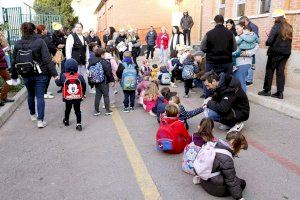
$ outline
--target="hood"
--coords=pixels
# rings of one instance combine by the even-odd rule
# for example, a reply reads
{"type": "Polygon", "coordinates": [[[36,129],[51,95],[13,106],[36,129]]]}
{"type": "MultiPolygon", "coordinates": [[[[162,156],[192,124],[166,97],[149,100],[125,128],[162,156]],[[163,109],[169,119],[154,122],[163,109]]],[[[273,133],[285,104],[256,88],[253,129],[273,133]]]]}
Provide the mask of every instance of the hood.
{"type": "Polygon", "coordinates": [[[34,34],[26,36],[22,36],[22,38],[20,39],[25,40],[34,40],[38,38],[41,38],[36,34],[34,32],[34,34]]]}
{"type": "Polygon", "coordinates": [[[71,58],[72,59],[68,59],[66,60],[64,66],[65,64],[65,71],[68,72],[77,72],[78,70],[78,65],[77,61],[71,58]]]}
{"type": "Polygon", "coordinates": [[[221,73],[219,76],[219,83],[216,90],[217,92],[221,93],[225,91],[227,92],[225,93],[236,93],[236,92],[239,88],[240,84],[239,81],[231,76],[224,74],[226,73],[221,73]]]}
{"type": "Polygon", "coordinates": [[[159,67],[152,70],[154,72],[159,72],[160,70],[160,68],[159,67]]]}
{"type": "Polygon", "coordinates": [[[169,124],[170,124],[179,120],[179,118],[177,117],[170,117],[164,116],[161,121],[164,121],[168,123],[169,124]]]}
{"type": "Polygon", "coordinates": [[[194,61],[190,58],[188,57],[184,60],[183,65],[194,65],[194,61]]]}
{"type": "Polygon", "coordinates": [[[230,147],[228,143],[220,139],[219,139],[215,147],[219,149],[223,149],[227,150],[233,155],[234,155],[233,151],[230,147]]]}
{"type": "Polygon", "coordinates": [[[246,32],[248,33],[244,33],[238,37],[242,38],[241,39],[249,43],[253,43],[257,41],[258,41],[258,36],[253,32],[246,32]]]}

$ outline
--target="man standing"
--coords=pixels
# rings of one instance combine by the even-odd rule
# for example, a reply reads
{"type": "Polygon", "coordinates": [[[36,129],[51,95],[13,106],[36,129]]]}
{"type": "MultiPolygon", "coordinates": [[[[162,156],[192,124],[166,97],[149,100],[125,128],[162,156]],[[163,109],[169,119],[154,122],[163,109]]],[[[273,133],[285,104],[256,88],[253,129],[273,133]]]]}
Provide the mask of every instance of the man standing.
{"type": "Polygon", "coordinates": [[[153,59],[154,49],[157,37],[157,34],[152,25],[150,28],[150,29],[145,38],[145,40],[147,44],[147,54],[146,59],[148,59],[151,52],[151,59],[153,59]]]}
{"type": "Polygon", "coordinates": [[[191,16],[189,16],[189,14],[187,10],[185,10],[183,14],[183,17],[181,19],[180,25],[183,31],[184,39],[184,44],[187,45],[187,41],[188,39],[188,43],[189,47],[191,45],[191,41],[190,36],[191,30],[194,24],[193,20],[191,16]]]}

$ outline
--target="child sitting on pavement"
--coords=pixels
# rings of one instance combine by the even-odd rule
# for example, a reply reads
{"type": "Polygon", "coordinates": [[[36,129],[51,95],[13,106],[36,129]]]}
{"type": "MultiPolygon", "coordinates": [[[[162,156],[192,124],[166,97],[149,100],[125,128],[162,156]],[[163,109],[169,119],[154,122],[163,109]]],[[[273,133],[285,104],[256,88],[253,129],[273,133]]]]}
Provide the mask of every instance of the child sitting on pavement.
{"type": "Polygon", "coordinates": [[[152,108],[154,108],[156,104],[157,99],[159,95],[159,90],[157,86],[154,82],[152,82],[147,89],[144,94],[143,101],[143,106],[146,112],[147,112],[151,115],[157,116],[152,112],[152,108]]]}
{"type": "Polygon", "coordinates": [[[158,79],[161,85],[169,85],[171,82],[171,75],[167,67],[166,66],[162,66],[161,68],[160,66],[160,70],[158,74],[158,79]]]}
{"type": "Polygon", "coordinates": [[[145,59],[142,61],[142,65],[140,70],[141,74],[143,77],[148,76],[150,76],[152,71],[152,70],[149,63],[147,59],[145,59]]]}
{"type": "Polygon", "coordinates": [[[158,80],[158,74],[160,70],[160,69],[157,64],[153,64],[152,66],[152,70],[151,75],[152,80],[158,80]]]}

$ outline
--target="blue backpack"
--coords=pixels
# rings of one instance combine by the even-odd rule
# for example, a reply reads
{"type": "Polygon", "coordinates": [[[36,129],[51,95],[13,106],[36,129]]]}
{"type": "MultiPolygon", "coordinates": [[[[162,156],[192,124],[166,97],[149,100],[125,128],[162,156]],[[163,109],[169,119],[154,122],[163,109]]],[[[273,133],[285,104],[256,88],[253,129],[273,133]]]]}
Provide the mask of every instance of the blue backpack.
{"type": "Polygon", "coordinates": [[[192,79],[194,78],[194,65],[184,65],[183,68],[182,74],[182,78],[185,80],[192,79]]]}
{"type": "Polygon", "coordinates": [[[97,65],[90,66],[89,71],[89,83],[95,84],[102,83],[105,79],[104,75],[104,71],[101,63],[99,62],[97,63],[95,64],[97,65]]]}
{"type": "Polygon", "coordinates": [[[130,64],[128,65],[127,63],[123,62],[124,69],[122,75],[122,79],[121,83],[123,91],[124,90],[132,91],[136,90],[137,86],[137,72],[134,64],[130,64]]]}

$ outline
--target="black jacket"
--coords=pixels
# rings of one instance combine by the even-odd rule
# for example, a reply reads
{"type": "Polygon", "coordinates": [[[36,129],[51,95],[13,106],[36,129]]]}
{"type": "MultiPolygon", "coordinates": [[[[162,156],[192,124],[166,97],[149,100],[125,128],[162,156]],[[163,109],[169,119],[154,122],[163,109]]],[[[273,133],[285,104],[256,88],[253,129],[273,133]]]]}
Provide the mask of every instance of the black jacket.
{"type": "Polygon", "coordinates": [[[281,55],[286,56],[290,56],[291,52],[292,42],[292,40],[284,40],[281,33],[281,28],[282,24],[280,23],[276,23],[272,28],[269,36],[266,42],[266,46],[269,46],[269,48],[267,52],[267,55],[274,55],[276,56],[281,55]]]}
{"type": "Polygon", "coordinates": [[[48,33],[47,35],[40,35],[40,36],[45,42],[49,50],[50,54],[52,54],[54,56],[57,50],[56,46],[54,45],[53,40],[51,34],[48,33]]]}
{"type": "Polygon", "coordinates": [[[246,93],[242,90],[240,82],[235,77],[231,76],[221,73],[219,77],[220,77],[219,84],[216,89],[214,94],[212,100],[208,102],[207,107],[212,110],[220,114],[221,118],[220,122],[226,125],[233,125],[239,122],[246,121],[249,117],[250,108],[248,99],[246,93]]]}
{"type": "MultiPolygon", "coordinates": [[[[225,196],[228,190],[230,194],[234,199],[240,199],[243,197],[242,194],[241,181],[236,175],[233,159],[227,155],[220,153],[216,153],[215,159],[213,164],[212,173],[217,172],[221,172],[221,174],[217,176],[211,178],[206,181],[205,180],[201,180],[201,186],[209,193],[214,195],[215,196],[225,196]]],[[[229,152],[233,154],[233,152],[230,148],[226,143],[222,141],[218,141],[215,147],[215,148],[228,150],[229,152]]]]}
{"type": "Polygon", "coordinates": [[[237,49],[236,42],[234,36],[231,31],[227,30],[223,25],[219,24],[215,26],[215,28],[211,30],[206,34],[201,43],[201,50],[206,53],[206,62],[212,64],[225,64],[232,63],[232,53],[237,49]]]}
{"type": "Polygon", "coordinates": [[[155,30],[153,32],[149,31],[145,37],[145,42],[146,40],[147,45],[155,45],[156,44],[157,34],[155,30]]]}
{"type": "MultiPolygon", "coordinates": [[[[57,49],[60,44],[66,45],[67,36],[63,33],[61,31],[57,30],[58,31],[54,31],[52,35],[53,42],[56,47],[57,49]]],[[[63,47],[62,50],[63,55],[65,56],[65,47],[63,47]]]]}
{"type": "Polygon", "coordinates": [[[91,44],[91,43],[95,43],[99,46],[101,47],[102,45],[100,40],[98,36],[94,36],[93,38],[89,35],[87,38],[87,39],[89,46],[89,50],[92,51],[93,47],[91,44]]]}
{"type": "Polygon", "coordinates": [[[116,39],[116,45],[117,45],[121,42],[125,42],[127,37],[126,36],[126,35],[123,36],[119,35],[116,39]]]}
{"type": "Polygon", "coordinates": [[[15,66],[16,62],[15,62],[18,51],[23,49],[26,48],[31,49],[33,52],[33,57],[35,62],[39,63],[42,73],[39,75],[50,75],[54,77],[58,75],[58,74],[55,67],[54,68],[54,63],[52,62],[50,54],[47,46],[43,39],[41,39],[38,35],[34,34],[29,36],[23,36],[20,41],[19,39],[16,43],[14,47],[12,59],[12,70],[15,71],[15,66]]]}
{"type": "Polygon", "coordinates": [[[112,73],[111,63],[106,60],[102,58],[96,57],[94,58],[93,58],[89,60],[89,64],[88,68],[89,70],[89,67],[95,65],[99,62],[100,62],[103,68],[105,79],[105,83],[108,84],[108,83],[113,82],[115,81],[112,73]]]}

